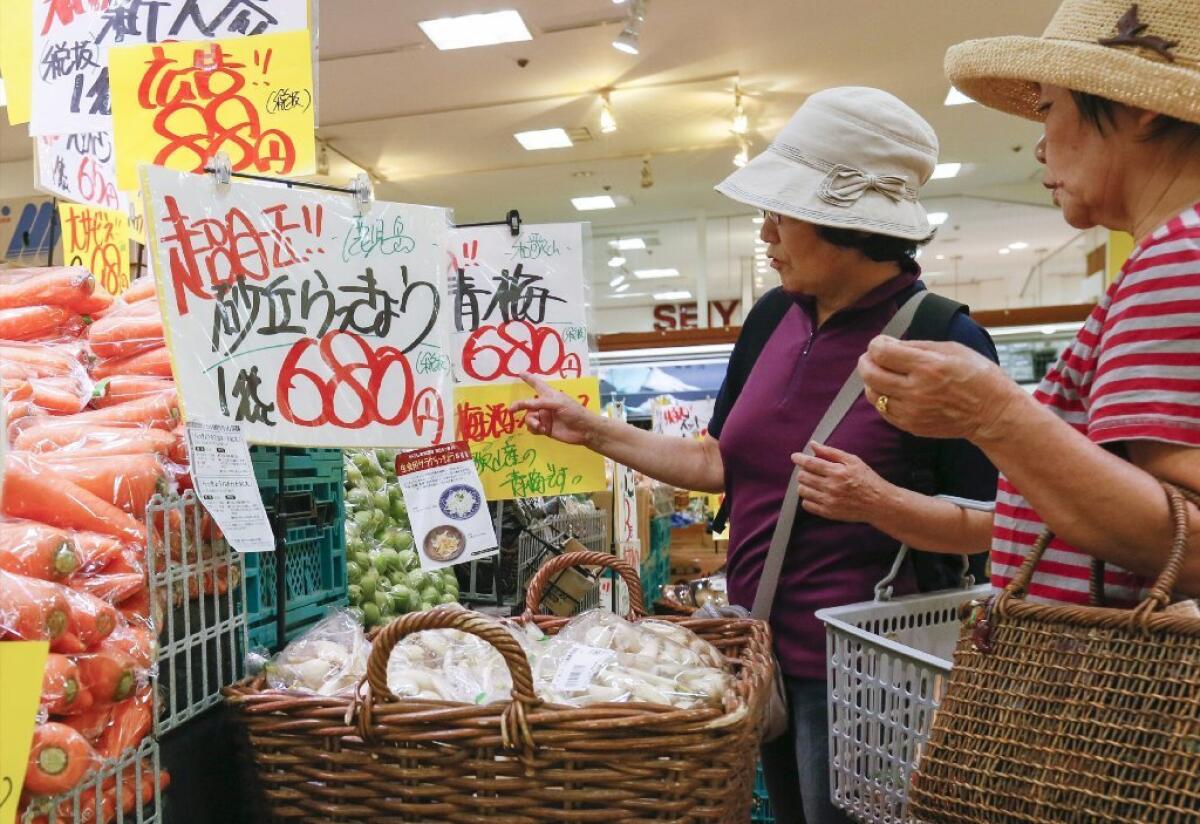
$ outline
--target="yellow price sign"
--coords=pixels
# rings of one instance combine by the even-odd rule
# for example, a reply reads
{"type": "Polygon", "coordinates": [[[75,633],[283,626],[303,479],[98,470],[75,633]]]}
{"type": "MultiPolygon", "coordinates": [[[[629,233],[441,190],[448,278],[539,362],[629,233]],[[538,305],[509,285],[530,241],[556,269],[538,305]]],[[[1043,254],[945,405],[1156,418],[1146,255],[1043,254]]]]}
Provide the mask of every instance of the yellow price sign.
{"type": "MultiPolygon", "coordinates": [[[[524,415],[509,413],[508,408],[513,401],[535,397],[534,391],[522,382],[455,387],[457,439],[468,443],[489,501],[590,492],[607,489],[604,458],[584,447],[567,445],[529,432],[524,425],[524,415]]],[[[576,399],[593,412],[599,412],[599,380],[593,377],[553,381],[549,385],[576,399]]]]}
{"type": "Polygon", "coordinates": [[[3,687],[0,691],[0,824],[14,824],[26,771],[49,646],[47,642],[28,642],[0,641],[0,671],[3,675],[3,687]]]}
{"type": "Polygon", "coordinates": [[[34,0],[0,0],[0,17],[4,22],[0,27],[0,76],[4,78],[7,101],[6,109],[10,125],[29,123],[31,106],[33,10],[34,0]]]}
{"type": "Polygon", "coordinates": [[[202,172],[218,151],[228,153],[233,171],[289,176],[315,172],[314,101],[311,36],[307,30],[210,41],[165,43],[113,48],[108,51],[117,165],[117,187],[126,191],[138,188],[138,164],[149,163],[181,171],[202,172]]]}
{"type": "Polygon", "coordinates": [[[115,210],[95,208],[62,202],[59,206],[64,258],[68,265],[83,266],[95,276],[98,286],[114,296],[122,294],[130,284],[130,227],[127,213],[115,210]]]}

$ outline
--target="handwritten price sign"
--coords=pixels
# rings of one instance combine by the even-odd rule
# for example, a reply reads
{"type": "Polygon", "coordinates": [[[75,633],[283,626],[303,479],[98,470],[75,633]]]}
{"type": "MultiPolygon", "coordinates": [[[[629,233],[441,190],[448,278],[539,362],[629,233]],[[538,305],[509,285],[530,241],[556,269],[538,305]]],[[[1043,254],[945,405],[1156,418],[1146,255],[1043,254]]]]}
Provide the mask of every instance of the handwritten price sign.
{"type": "Polygon", "coordinates": [[[367,214],[360,216],[350,196],[235,182],[224,187],[211,179],[154,167],[143,167],[143,191],[160,298],[165,306],[168,343],[186,417],[204,420],[241,422],[252,443],[332,447],[348,446],[417,447],[442,443],[451,437],[449,341],[441,314],[447,214],[443,209],[376,202],[367,214]]]}
{"type": "Polygon", "coordinates": [[[450,269],[447,281],[452,324],[454,373],[460,382],[473,385],[512,381],[525,371],[552,379],[576,378],[589,374],[582,250],[581,224],[527,225],[520,236],[513,238],[506,227],[463,228],[452,233],[450,269]]]}
{"type": "Polygon", "coordinates": [[[15,819],[26,771],[49,645],[45,642],[3,641],[0,645],[0,671],[3,675],[4,687],[0,692],[0,824],[12,824],[15,819]]]}
{"type": "Polygon", "coordinates": [[[138,164],[146,163],[199,173],[219,151],[229,154],[233,170],[273,175],[297,175],[315,172],[315,152],[311,39],[307,31],[198,43],[176,43],[111,49],[109,55],[113,82],[118,188],[136,189],[138,164]]]}
{"type": "Polygon", "coordinates": [[[696,401],[679,400],[669,396],[662,396],[655,399],[652,408],[652,428],[654,432],[671,436],[698,439],[703,438],[707,433],[708,426],[714,411],[715,401],[711,399],[696,401]]]}
{"type": "MultiPolygon", "coordinates": [[[[508,412],[509,405],[516,400],[533,397],[533,391],[523,382],[458,387],[455,392],[456,439],[468,442],[489,501],[590,492],[607,488],[604,458],[582,446],[571,446],[528,432],[522,415],[508,412]]],[[[595,377],[550,382],[553,387],[574,397],[590,410],[599,411],[599,380],[595,377]]]]}
{"type": "Polygon", "coordinates": [[[46,135],[34,139],[36,162],[35,187],[65,200],[104,209],[113,209],[126,213],[131,237],[144,241],[144,227],[137,205],[137,198],[131,199],[116,187],[116,169],[112,134],[102,131],[67,135],[46,135]]]}
{"type": "Polygon", "coordinates": [[[69,265],[86,267],[96,278],[97,284],[110,294],[119,296],[130,284],[130,232],[127,214],[119,211],[93,208],[67,203],[59,203],[59,210],[65,261],[69,265]]]}
{"type": "MultiPolygon", "coordinates": [[[[34,6],[32,25],[33,59],[33,97],[30,127],[31,135],[65,134],[112,129],[113,91],[121,92],[125,87],[110,75],[109,48],[172,41],[198,41],[234,38],[307,28],[307,0],[121,0],[24,0],[34,6]]],[[[120,188],[136,189],[135,176],[120,188]]]]}

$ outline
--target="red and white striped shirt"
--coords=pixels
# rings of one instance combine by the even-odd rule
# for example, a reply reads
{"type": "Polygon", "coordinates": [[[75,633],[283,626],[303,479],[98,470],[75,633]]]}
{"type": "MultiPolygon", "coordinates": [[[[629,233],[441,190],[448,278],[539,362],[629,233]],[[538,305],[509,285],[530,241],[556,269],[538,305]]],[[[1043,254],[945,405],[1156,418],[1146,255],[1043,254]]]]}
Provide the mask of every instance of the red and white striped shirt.
{"type": "MultiPolygon", "coordinates": [[[[1171,220],[1135,249],[1120,274],[1071,344],[1037,389],[1035,397],[1096,444],[1112,444],[1132,440],[1148,440],[1200,448],[1200,207],[1198,203],[1171,220]]],[[[993,584],[1000,588],[1010,581],[1045,525],[1013,485],[1002,476],[999,481],[991,558],[993,584]]],[[[1055,538],[1035,572],[1029,591],[1031,600],[1087,604],[1091,557],[1055,538]]],[[[1106,594],[1112,603],[1131,603],[1142,597],[1147,581],[1111,565],[1106,568],[1106,594]]]]}

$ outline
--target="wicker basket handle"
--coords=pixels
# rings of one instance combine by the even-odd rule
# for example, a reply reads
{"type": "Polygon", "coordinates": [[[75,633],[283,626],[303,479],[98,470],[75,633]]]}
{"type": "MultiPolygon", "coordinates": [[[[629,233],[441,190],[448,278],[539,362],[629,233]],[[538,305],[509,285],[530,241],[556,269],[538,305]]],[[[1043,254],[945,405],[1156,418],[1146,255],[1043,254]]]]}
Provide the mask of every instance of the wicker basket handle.
{"type": "Polygon", "coordinates": [[[529,663],[518,641],[498,622],[481,614],[461,609],[439,608],[403,615],[384,627],[375,638],[367,665],[367,680],[371,689],[372,700],[394,702],[398,700],[387,685],[387,668],[393,649],[400,640],[408,635],[425,630],[454,629],[479,637],[495,648],[504,659],[513,681],[513,702],[531,709],[541,703],[536,695],[529,663]]]}
{"type": "MultiPolygon", "coordinates": [[[[1167,562],[1147,597],[1133,612],[1136,617],[1145,617],[1169,605],[1188,547],[1188,535],[1189,514],[1187,502],[1191,500],[1200,504],[1200,497],[1189,491],[1182,491],[1173,485],[1163,482],[1162,486],[1167,496],[1174,530],[1172,544],[1167,562]]],[[[1010,598],[1023,599],[1027,591],[1035,569],[1055,534],[1047,527],[1042,533],[1012,580],[1008,584],[998,600],[997,605],[1010,598]]],[[[1097,601],[1097,584],[1094,579],[1090,584],[1092,599],[1097,601]]]]}
{"type": "Polygon", "coordinates": [[[540,609],[551,578],[562,570],[575,566],[597,566],[615,570],[625,582],[629,590],[631,614],[635,617],[646,617],[642,587],[638,573],[631,565],[614,555],[600,552],[589,551],[564,553],[553,558],[540,567],[528,584],[525,601],[525,614],[527,618],[537,613],[540,609]]]}

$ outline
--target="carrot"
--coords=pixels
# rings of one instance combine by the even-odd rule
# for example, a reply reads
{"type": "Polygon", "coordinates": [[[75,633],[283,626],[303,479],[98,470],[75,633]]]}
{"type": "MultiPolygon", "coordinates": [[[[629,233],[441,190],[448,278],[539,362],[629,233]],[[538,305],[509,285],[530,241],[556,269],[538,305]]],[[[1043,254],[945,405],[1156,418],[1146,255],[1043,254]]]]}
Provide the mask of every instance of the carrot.
{"type": "Polygon", "coordinates": [[[102,408],[144,398],[165,391],[174,389],[174,383],[169,379],[128,375],[119,375],[103,379],[94,386],[90,403],[93,408],[102,408]]]}
{"type": "Polygon", "coordinates": [[[0,382],[0,391],[6,401],[18,401],[27,400],[33,397],[33,387],[27,380],[21,379],[2,379],[0,382]]]}
{"type": "Polygon", "coordinates": [[[68,587],[64,593],[70,606],[70,631],[89,649],[97,646],[115,630],[120,619],[115,607],[101,599],[82,591],[68,587]]]}
{"type": "Polygon", "coordinates": [[[28,461],[18,454],[9,454],[6,477],[0,509],[8,515],[36,520],[58,527],[98,532],[138,543],[144,541],[144,532],[141,524],[126,513],[54,472],[34,469],[28,461]]]}
{"type": "Polygon", "coordinates": [[[62,719],[61,723],[70,726],[91,742],[97,741],[110,723],[114,707],[110,705],[96,706],[92,705],[86,712],[74,713],[62,719]]]}
{"type": "Polygon", "coordinates": [[[69,420],[75,423],[109,425],[134,425],[168,429],[176,427],[179,418],[177,394],[173,388],[151,396],[102,409],[83,412],[70,416],[69,420]]]}
{"type": "Polygon", "coordinates": [[[68,588],[52,583],[0,570],[0,630],[9,636],[25,640],[55,640],[70,629],[70,607],[66,594],[68,588]]]}
{"type": "Polygon", "coordinates": [[[93,572],[104,569],[116,558],[120,556],[125,546],[120,539],[111,536],[98,533],[81,531],[73,531],[72,538],[80,557],[82,572],[93,572]]]}
{"type": "Polygon", "coordinates": [[[101,288],[85,299],[76,303],[72,308],[81,315],[97,319],[111,312],[116,304],[115,299],[101,288]]]}
{"type": "Polygon", "coordinates": [[[158,647],[155,635],[145,623],[134,623],[126,622],[117,628],[100,646],[101,651],[114,652],[128,656],[139,669],[148,670],[153,667],[158,653],[158,647]]]}
{"type": "Polygon", "coordinates": [[[91,350],[98,357],[107,359],[128,357],[148,349],[164,346],[164,335],[161,315],[152,314],[131,313],[111,315],[92,324],[88,331],[88,339],[91,350]]]}
{"type": "Polygon", "coordinates": [[[0,309],[47,305],[69,308],[77,311],[76,307],[92,295],[96,287],[96,281],[93,275],[85,269],[78,267],[57,267],[15,283],[0,284],[0,309]]]}
{"type": "MultiPolygon", "coordinates": [[[[5,402],[6,413],[6,417],[10,424],[26,418],[36,418],[40,410],[36,405],[29,401],[23,401],[14,403],[5,402]]],[[[10,425],[10,438],[13,429],[10,425]]]]}
{"type": "Polygon", "coordinates": [[[187,444],[186,431],[185,427],[181,425],[173,431],[174,441],[167,453],[168,458],[173,462],[181,466],[186,466],[190,464],[190,457],[187,444]]]}
{"type": "Polygon", "coordinates": [[[18,308],[0,309],[0,339],[11,341],[30,341],[39,340],[62,331],[82,331],[82,322],[77,314],[58,306],[26,306],[18,308]]]}
{"type": "Polygon", "coordinates": [[[80,423],[67,419],[40,421],[23,429],[13,443],[14,450],[48,452],[65,448],[79,456],[78,450],[100,450],[100,454],[130,454],[154,452],[166,454],[175,446],[175,436],[170,433],[128,425],[80,423]]]}
{"type": "Polygon", "coordinates": [[[74,543],[64,531],[33,521],[13,519],[0,517],[0,569],[19,574],[48,581],[62,579],[76,571],[81,566],[82,560],[74,543]]]}
{"type": "Polygon", "coordinates": [[[49,412],[68,415],[78,413],[85,408],[88,398],[77,390],[81,385],[72,378],[35,378],[30,380],[33,401],[36,405],[49,412]]]}
{"type": "Polygon", "coordinates": [[[81,642],[77,636],[68,631],[52,641],[50,648],[52,652],[68,655],[77,655],[87,651],[87,646],[81,642]]]}
{"type": "Polygon", "coordinates": [[[116,574],[94,574],[83,576],[71,582],[72,588],[113,605],[121,604],[138,594],[147,585],[145,576],[126,573],[116,574]]]}
{"type": "Polygon", "coordinates": [[[104,704],[116,704],[128,698],[136,686],[135,664],[132,658],[122,653],[114,651],[105,651],[80,655],[77,659],[82,684],[90,691],[97,705],[104,704]]]}
{"type": "Polygon", "coordinates": [[[44,668],[41,704],[51,714],[61,714],[71,709],[81,691],[78,668],[69,657],[52,653],[48,657],[44,668]]]}
{"type": "Polygon", "coordinates": [[[134,697],[116,705],[113,712],[111,724],[102,734],[97,746],[97,751],[104,757],[115,759],[120,757],[125,751],[135,748],[149,733],[153,724],[152,705],[152,688],[148,685],[138,690],[134,697]]]}
{"type": "Polygon", "coordinates": [[[62,793],[74,788],[99,760],[99,756],[91,745],[79,732],[64,724],[49,722],[35,726],[24,786],[31,793],[37,795],[49,795],[62,793]]]}
{"type": "Polygon", "coordinates": [[[166,492],[168,483],[165,467],[156,454],[137,454],[114,458],[77,459],[69,452],[56,454],[52,452],[30,458],[31,465],[45,467],[139,519],[144,517],[146,507],[153,494],[166,492]]]}
{"type": "Polygon", "coordinates": [[[16,345],[0,345],[0,362],[10,364],[19,364],[32,370],[31,376],[40,377],[69,374],[82,366],[82,361],[78,355],[71,355],[65,346],[50,346],[16,345]]]}
{"type": "Polygon", "coordinates": [[[165,346],[160,346],[128,357],[102,361],[93,368],[92,375],[97,380],[115,375],[131,375],[172,377],[172,373],[169,355],[165,346]]]}
{"type": "Polygon", "coordinates": [[[128,304],[133,304],[156,296],[156,282],[154,277],[142,277],[137,279],[136,278],[121,296],[121,299],[128,304]]]}

